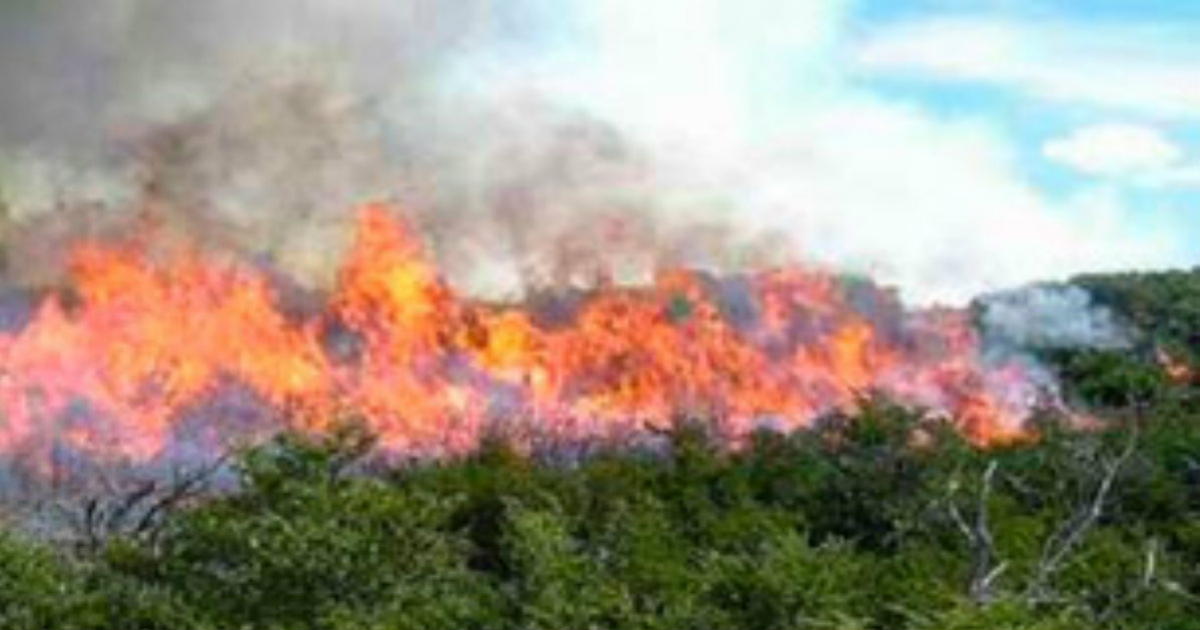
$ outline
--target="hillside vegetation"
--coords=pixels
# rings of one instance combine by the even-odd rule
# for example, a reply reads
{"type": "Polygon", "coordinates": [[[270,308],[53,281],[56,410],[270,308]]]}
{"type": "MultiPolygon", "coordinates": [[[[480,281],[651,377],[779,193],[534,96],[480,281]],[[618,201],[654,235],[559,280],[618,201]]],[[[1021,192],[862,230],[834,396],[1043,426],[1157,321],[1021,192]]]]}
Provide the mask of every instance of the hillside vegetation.
{"type": "Polygon", "coordinates": [[[1200,273],[1084,277],[1077,281],[1142,332],[1132,350],[1060,352],[1049,358],[1062,370],[1069,397],[1099,418],[1094,428],[1071,427],[1052,409],[1031,420],[1031,439],[982,450],[970,446],[942,420],[871,397],[853,415],[824,418],[814,429],[787,435],[763,433],[735,453],[716,448],[702,420],[683,421],[657,444],[582,453],[517,453],[499,439],[464,461],[383,466],[369,458],[370,438],[350,426],[321,441],[286,436],[236,457],[237,490],[167,503],[155,516],[123,527],[119,507],[94,502],[74,544],[47,544],[16,533],[0,534],[0,628],[562,628],[760,629],[789,628],[967,629],[1200,628],[1200,399],[1192,378],[1168,376],[1161,363],[1163,352],[1185,365],[1200,357],[1200,273]]]}

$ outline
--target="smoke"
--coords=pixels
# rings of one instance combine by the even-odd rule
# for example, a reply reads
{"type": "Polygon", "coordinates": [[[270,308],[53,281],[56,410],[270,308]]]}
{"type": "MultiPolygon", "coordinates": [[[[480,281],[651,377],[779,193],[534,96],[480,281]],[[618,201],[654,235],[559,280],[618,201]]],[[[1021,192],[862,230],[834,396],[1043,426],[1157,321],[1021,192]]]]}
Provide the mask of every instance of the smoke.
{"type": "MultiPolygon", "coordinates": [[[[78,216],[82,205],[89,215],[151,211],[173,229],[201,242],[275,257],[280,265],[304,272],[322,269],[344,233],[348,210],[365,200],[395,196],[402,182],[404,156],[397,145],[405,130],[389,128],[387,119],[418,120],[428,105],[437,73],[460,52],[483,44],[496,28],[496,18],[482,1],[443,3],[424,0],[296,3],[284,0],[187,2],[53,0],[34,3],[5,3],[0,14],[0,186],[18,220],[31,217],[32,231],[62,232],[64,222],[89,235],[95,221],[78,216]],[[67,221],[36,216],[72,210],[67,221]]],[[[10,255],[18,276],[47,268],[39,256],[10,255]]],[[[18,248],[43,249],[44,240],[26,230],[13,240],[18,248]]]]}
{"type": "Polygon", "coordinates": [[[55,256],[73,238],[119,233],[130,218],[150,215],[161,232],[260,258],[311,284],[326,285],[350,234],[353,207],[367,200],[387,199],[402,203],[426,233],[440,264],[456,283],[476,292],[510,296],[547,284],[594,282],[598,278],[641,280],[666,263],[723,267],[781,257],[729,230],[711,196],[687,194],[665,176],[629,130],[579,103],[557,97],[531,76],[502,75],[497,68],[529,68],[528,51],[546,51],[542,40],[565,26],[542,22],[546,7],[532,0],[508,3],[367,0],[350,4],[328,0],[189,3],[140,0],[99,0],[82,11],[77,1],[5,5],[0,42],[0,84],[18,88],[0,91],[0,193],[19,224],[6,230],[11,279],[44,283],[58,272],[55,256]]]}
{"type": "Polygon", "coordinates": [[[1040,285],[988,295],[978,299],[981,324],[984,334],[993,345],[1037,350],[1072,348],[1118,349],[1129,346],[1131,340],[1129,331],[1118,323],[1114,314],[1106,308],[1093,304],[1091,297],[1085,290],[1076,286],[1060,286],[1040,285]]]}
{"type": "Polygon", "coordinates": [[[119,215],[153,216],[166,232],[263,260],[312,285],[326,285],[350,234],[352,207],[365,200],[396,200],[414,217],[453,283],[472,292],[511,298],[546,284],[643,279],[663,265],[680,263],[726,270],[797,258],[898,284],[908,300],[962,302],[979,292],[1047,277],[1158,260],[1170,247],[1128,238],[1107,205],[1089,197],[1060,208],[1023,182],[996,130],[975,119],[944,120],[861,89],[846,65],[851,3],[844,0],[779,1],[664,0],[650,4],[613,0],[356,0],[209,0],[28,0],[0,5],[0,202],[18,225],[4,228],[11,278],[41,282],[54,277],[54,255],[72,238],[121,232],[119,215]]]}

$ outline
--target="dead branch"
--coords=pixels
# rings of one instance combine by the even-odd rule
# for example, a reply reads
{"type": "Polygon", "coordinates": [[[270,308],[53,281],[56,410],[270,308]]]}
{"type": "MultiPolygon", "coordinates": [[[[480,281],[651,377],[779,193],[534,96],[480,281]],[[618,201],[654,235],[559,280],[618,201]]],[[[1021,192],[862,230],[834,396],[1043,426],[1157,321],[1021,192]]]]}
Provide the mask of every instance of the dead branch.
{"type": "Polygon", "coordinates": [[[1048,584],[1102,516],[1114,483],[1136,450],[1139,435],[1138,426],[1135,422],[1129,434],[1129,438],[1118,457],[1102,465],[1103,472],[1091,499],[1079,507],[1045,543],[1028,591],[1029,598],[1034,601],[1046,601],[1048,594],[1048,584]]]}
{"type": "Polygon", "coordinates": [[[109,540],[119,537],[135,538],[152,542],[156,540],[168,515],[186,503],[201,496],[209,489],[211,481],[227,462],[230,456],[226,454],[192,471],[175,471],[169,481],[145,480],[125,488],[105,476],[100,477],[101,490],[81,498],[75,509],[67,505],[59,507],[67,517],[68,526],[73,530],[77,548],[84,553],[93,554],[103,549],[109,540]]]}
{"type": "Polygon", "coordinates": [[[968,592],[972,600],[978,605],[985,605],[994,599],[993,594],[994,583],[1007,568],[1006,561],[995,562],[998,556],[990,527],[988,506],[998,465],[997,460],[990,460],[980,480],[976,501],[975,515],[973,523],[969,524],[952,499],[948,502],[950,514],[960,531],[970,544],[972,552],[972,567],[968,587],[968,592]]]}
{"type": "Polygon", "coordinates": [[[161,495],[145,511],[132,530],[134,536],[146,536],[156,538],[165,517],[186,502],[202,494],[207,490],[209,481],[222,469],[229,458],[230,454],[226,453],[204,466],[189,474],[178,476],[167,492],[161,495]]]}
{"type": "Polygon", "coordinates": [[[1146,555],[1142,575],[1141,584],[1143,588],[1148,588],[1155,583],[1157,571],[1157,559],[1159,548],[1158,540],[1152,538],[1147,543],[1146,555]]]}

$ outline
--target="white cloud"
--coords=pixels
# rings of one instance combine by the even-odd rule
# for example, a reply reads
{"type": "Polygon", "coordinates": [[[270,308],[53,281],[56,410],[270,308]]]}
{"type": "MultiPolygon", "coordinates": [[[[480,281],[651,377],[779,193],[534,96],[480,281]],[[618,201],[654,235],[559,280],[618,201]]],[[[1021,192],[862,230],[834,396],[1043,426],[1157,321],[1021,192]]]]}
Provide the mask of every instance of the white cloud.
{"type": "Polygon", "coordinates": [[[685,137],[704,142],[725,142],[729,137],[758,132],[774,123],[771,106],[789,98],[780,92],[787,80],[804,81],[810,91],[819,73],[825,71],[830,48],[838,35],[849,0],[815,0],[799,2],[788,0],[657,0],[653,2],[631,2],[627,0],[580,0],[581,18],[586,25],[578,49],[566,51],[559,60],[537,59],[540,68],[538,80],[559,96],[649,135],[685,137]],[[567,61],[567,66],[555,66],[555,61],[567,61]]]}
{"type": "Polygon", "coordinates": [[[1049,140],[1042,145],[1042,155],[1083,175],[1102,178],[1110,182],[1150,189],[1200,188],[1200,162],[1186,162],[1184,150],[1164,134],[1162,130],[1152,126],[1120,123],[1105,123],[1078,128],[1063,136],[1049,140]]]}
{"type": "Polygon", "coordinates": [[[904,75],[923,80],[970,82],[1008,86],[1037,98],[1060,103],[1088,105],[1166,118],[1200,119],[1200,47],[1196,46],[1194,28],[1155,26],[1082,26],[1065,23],[1034,23],[986,17],[940,18],[903,22],[876,29],[857,45],[852,58],[861,71],[904,75]]]}
{"type": "Polygon", "coordinates": [[[1047,141],[1041,149],[1045,157],[1087,175],[1117,177],[1156,172],[1160,172],[1174,165],[1182,159],[1183,151],[1157,128],[1144,125],[1109,123],[1078,128],[1065,136],[1047,141]]]}
{"type": "Polygon", "coordinates": [[[1014,148],[998,129],[983,120],[946,121],[912,107],[889,103],[870,96],[848,96],[831,107],[812,113],[780,144],[778,153],[746,161],[746,207],[765,223],[786,226],[803,251],[829,264],[868,272],[902,287],[907,297],[920,301],[960,302],[980,292],[1091,270],[1168,265],[1185,255],[1179,236],[1142,227],[1131,231],[1124,220],[1121,199],[1115,192],[1096,187],[1061,203],[1051,200],[1023,179],[1014,148]]]}
{"type": "Polygon", "coordinates": [[[1159,188],[1193,188],[1200,189],[1200,162],[1193,162],[1150,173],[1138,179],[1138,183],[1147,186],[1159,188]]]}
{"type": "MultiPolygon", "coordinates": [[[[677,10],[632,14],[620,11],[621,0],[597,0],[598,51],[538,58],[535,70],[512,78],[523,89],[530,84],[612,121],[630,137],[655,151],[659,191],[673,208],[690,207],[682,198],[728,200],[742,225],[780,229],[793,240],[802,255],[844,269],[867,272],[902,289],[913,300],[961,302],[980,292],[1092,270],[1162,266],[1187,260],[1179,235],[1141,224],[1130,227],[1122,196],[1108,188],[1090,188],[1066,200],[1052,199],[1027,179],[1015,141],[997,122],[984,118],[944,118],[912,104],[890,101],[854,86],[838,56],[845,36],[844,1],[799,3],[782,0],[747,0],[743,3],[673,0],[677,10]],[[769,40],[783,43],[790,31],[798,44],[786,55],[765,55],[754,34],[765,27],[777,31],[769,40]],[[789,19],[763,19],[786,13],[789,19]]],[[[1029,68],[1019,63],[1027,43],[1013,30],[980,28],[938,29],[877,43],[861,55],[870,67],[938,64],[939,72],[951,76],[975,77],[980,70],[1018,77],[1029,68]],[[923,34],[937,35],[937,42],[922,43],[923,34]]],[[[1175,99],[1165,109],[1176,112],[1184,107],[1175,99]]],[[[1056,78],[1039,78],[1050,91],[1056,78]]],[[[1144,107],[1164,108],[1152,97],[1144,107]]]]}

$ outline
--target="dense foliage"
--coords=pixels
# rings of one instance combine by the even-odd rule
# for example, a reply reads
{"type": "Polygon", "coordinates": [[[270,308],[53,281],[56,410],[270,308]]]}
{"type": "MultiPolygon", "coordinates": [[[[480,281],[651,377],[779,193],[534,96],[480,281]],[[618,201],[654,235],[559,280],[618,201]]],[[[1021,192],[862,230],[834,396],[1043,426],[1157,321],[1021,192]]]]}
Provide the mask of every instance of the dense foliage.
{"type": "Polygon", "coordinates": [[[1072,282],[1086,289],[1097,302],[1113,309],[1131,326],[1142,333],[1141,343],[1152,342],[1167,351],[1192,361],[1200,360],[1200,268],[1191,270],[1149,273],[1135,273],[1083,276],[1072,282]]]}
{"type": "Polygon", "coordinates": [[[624,628],[701,629],[842,628],[917,629],[1200,628],[1200,408],[1193,383],[1167,378],[1146,347],[1160,343],[1193,358],[1200,318],[1175,313],[1162,304],[1200,304],[1200,280],[1195,275],[1084,279],[1100,298],[1147,332],[1139,351],[1063,353],[1055,357],[1075,397],[1098,411],[1100,427],[1070,427],[1051,410],[1033,420],[1034,438],[981,451],[939,420],[871,398],[851,417],[828,417],[811,430],[785,435],[762,433],[734,452],[715,448],[703,423],[685,422],[653,444],[576,453],[518,453],[499,439],[466,460],[382,467],[368,458],[369,438],[351,429],[318,441],[288,435],[237,458],[237,487],[173,512],[151,531],[116,532],[97,543],[73,549],[0,534],[0,628],[624,628]]]}

